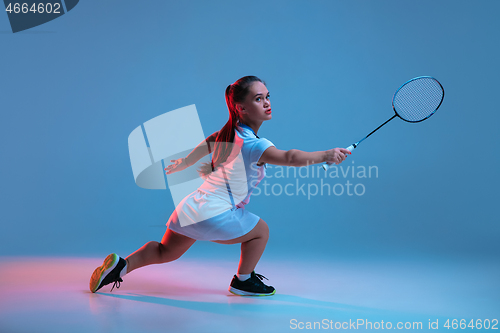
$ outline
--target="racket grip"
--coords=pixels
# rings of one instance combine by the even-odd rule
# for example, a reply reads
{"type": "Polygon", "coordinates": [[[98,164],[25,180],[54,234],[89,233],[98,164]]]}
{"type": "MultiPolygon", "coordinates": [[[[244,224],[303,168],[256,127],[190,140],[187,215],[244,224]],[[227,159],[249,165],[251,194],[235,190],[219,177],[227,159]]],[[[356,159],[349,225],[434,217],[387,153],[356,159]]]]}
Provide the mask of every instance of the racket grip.
{"type": "MultiPolygon", "coordinates": [[[[332,163],[327,163],[329,162],[325,163],[322,166],[325,171],[329,169],[329,168],[332,163]]],[[[352,151],[356,146],[354,145],[351,145],[346,148],[346,149],[350,151],[351,153],[352,151]]]]}

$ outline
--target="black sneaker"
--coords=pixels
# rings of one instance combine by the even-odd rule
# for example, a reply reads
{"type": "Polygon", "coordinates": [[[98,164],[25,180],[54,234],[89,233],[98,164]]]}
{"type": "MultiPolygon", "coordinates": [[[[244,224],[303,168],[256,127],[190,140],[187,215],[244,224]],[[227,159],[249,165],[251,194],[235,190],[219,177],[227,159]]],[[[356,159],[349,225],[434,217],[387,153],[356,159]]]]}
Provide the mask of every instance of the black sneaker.
{"type": "Polygon", "coordinates": [[[236,295],[247,296],[267,296],[275,294],[275,287],[265,285],[262,281],[265,277],[266,281],[268,279],[261,274],[257,274],[253,271],[251,274],[250,278],[244,281],[240,281],[235,274],[228,290],[232,293],[236,295]]]}
{"type": "Polygon", "coordinates": [[[114,283],[111,292],[115,287],[119,288],[121,283],[123,281],[120,277],[121,270],[125,267],[126,263],[125,259],[121,258],[116,254],[113,253],[107,256],[104,261],[102,265],[94,270],[90,280],[90,289],[93,294],[102,287],[111,283],[114,283]]]}

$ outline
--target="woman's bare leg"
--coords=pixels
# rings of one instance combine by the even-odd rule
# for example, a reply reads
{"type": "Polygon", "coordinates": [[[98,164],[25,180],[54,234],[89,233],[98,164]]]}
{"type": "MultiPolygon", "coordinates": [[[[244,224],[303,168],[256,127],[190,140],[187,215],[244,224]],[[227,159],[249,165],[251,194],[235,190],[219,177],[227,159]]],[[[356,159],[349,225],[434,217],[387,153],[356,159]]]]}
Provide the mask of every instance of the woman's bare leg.
{"type": "Polygon", "coordinates": [[[241,255],[237,274],[249,274],[254,270],[264,251],[269,237],[269,228],[265,221],[260,219],[256,226],[248,233],[240,237],[231,240],[219,241],[213,241],[222,244],[232,244],[241,243],[241,255]]]}
{"type": "Polygon", "coordinates": [[[127,273],[128,273],[136,269],[147,265],[164,263],[176,260],[186,252],[196,240],[180,234],[176,233],[169,229],[167,229],[162,239],[161,243],[154,241],[149,242],[126,258],[127,264],[127,273]]]}

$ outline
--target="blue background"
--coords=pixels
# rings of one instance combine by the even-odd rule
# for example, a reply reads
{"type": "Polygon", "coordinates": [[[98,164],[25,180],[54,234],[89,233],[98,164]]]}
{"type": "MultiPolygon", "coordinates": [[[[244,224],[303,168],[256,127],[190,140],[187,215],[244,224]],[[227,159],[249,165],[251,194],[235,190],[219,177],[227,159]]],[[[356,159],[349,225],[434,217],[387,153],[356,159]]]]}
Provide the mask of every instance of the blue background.
{"type": "MultiPolygon", "coordinates": [[[[229,117],[223,94],[227,85],[246,75],[256,75],[264,79],[271,94],[273,119],[262,126],[258,135],[269,139],[280,149],[322,150],[346,146],[358,140],[392,115],[391,100],[394,91],[408,79],[422,75],[435,76],[446,90],[445,102],[434,116],[423,123],[411,124],[395,119],[354,151],[344,165],[378,166],[378,178],[350,180],[364,183],[367,192],[361,196],[275,196],[255,195],[247,208],[269,223],[271,236],[264,257],[432,256],[498,258],[500,229],[496,209],[498,198],[498,95],[500,8],[499,1],[216,1],[80,2],[70,13],[36,28],[12,34],[6,13],[0,16],[0,106],[3,127],[0,132],[1,208],[0,255],[27,255],[102,256],[115,251],[124,257],[150,240],[160,240],[174,206],[169,191],[140,189],[134,182],[126,141],[131,131],[144,122],[166,112],[192,104],[196,106],[206,136],[222,127],[229,117]]],[[[239,256],[237,245],[228,246],[198,241],[185,256],[239,256]]],[[[269,184],[286,184],[296,180],[269,178],[269,184]]],[[[345,179],[324,179],[333,185],[345,179]]]]}

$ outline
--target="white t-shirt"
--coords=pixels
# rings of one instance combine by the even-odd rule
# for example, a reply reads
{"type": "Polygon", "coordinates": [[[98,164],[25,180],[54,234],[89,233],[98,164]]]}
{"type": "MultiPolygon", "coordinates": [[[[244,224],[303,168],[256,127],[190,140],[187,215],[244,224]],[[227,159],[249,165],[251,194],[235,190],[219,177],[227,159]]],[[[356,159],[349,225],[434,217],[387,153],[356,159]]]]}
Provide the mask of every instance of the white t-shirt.
{"type": "Polygon", "coordinates": [[[260,166],[256,165],[262,154],[267,148],[274,146],[269,140],[257,137],[250,127],[238,123],[230,157],[212,172],[208,176],[200,187],[182,200],[178,205],[168,221],[167,226],[174,231],[198,240],[221,240],[234,239],[247,233],[254,228],[260,218],[243,208],[249,201],[253,190],[265,176],[265,165],[260,166]]]}
{"type": "Polygon", "coordinates": [[[231,144],[231,153],[227,160],[219,166],[207,177],[205,181],[199,188],[199,190],[217,197],[229,204],[224,206],[231,208],[238,207],[243,208],[244,205],[248,203],[253,190],[265,176],[266,165],[257,166],[257,163],[265,150],[275,144],[264,138],[258,138],[250,127],[243,124],[238,123],[233,144],[231,144]]]}

